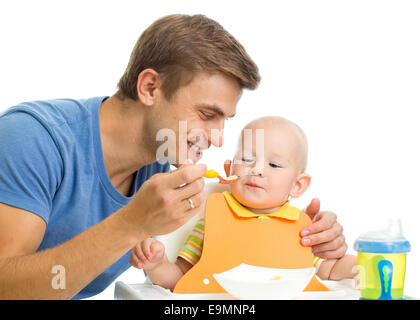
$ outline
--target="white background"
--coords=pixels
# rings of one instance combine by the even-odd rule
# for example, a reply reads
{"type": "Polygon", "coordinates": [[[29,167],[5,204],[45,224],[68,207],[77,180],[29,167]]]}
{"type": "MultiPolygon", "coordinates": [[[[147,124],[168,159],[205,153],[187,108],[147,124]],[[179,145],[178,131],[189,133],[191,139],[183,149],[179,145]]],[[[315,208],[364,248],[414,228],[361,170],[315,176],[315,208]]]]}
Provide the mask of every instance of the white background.
{"type": "MultiPolygon", "coordinates": [[[[389,217],[401,217],[405,234],[413,249],[408,255],[405,294],[420,298],[420,271],[419,202],[420,163],[418,113],[420,105],[420,6],[418,1],[183,1],[2,1],[0,5],[0,111],[25,100],[60,98],[84,98],[100,95],[112,95],[125,68],[131,51],[140,33],[158,18],[171,13],[202,13],[219,22],[243,44],[260,69],[262,81],[258,90],[245,92],[238,106],[237,116],[226,124],[224,147],[207,151],[202,161],[212,168],[222,170],[223,159],[231,155],[241,127],[254,118],[272,114],[284,116],[298,123],[307,133],[310,146],[308,171],[313,177],[311,188],[293,204],[304,208],[312,197],[320,197],[322,210],[334,210],[343,226],[350,253],[355,239],[362,232],[383,227],[389,217]]],[[[131,283],[142,282],[142,272],[131,269],[118,279],[131,283]]],[[[113,284],[95,299],[113,299],[113,284]]]]}

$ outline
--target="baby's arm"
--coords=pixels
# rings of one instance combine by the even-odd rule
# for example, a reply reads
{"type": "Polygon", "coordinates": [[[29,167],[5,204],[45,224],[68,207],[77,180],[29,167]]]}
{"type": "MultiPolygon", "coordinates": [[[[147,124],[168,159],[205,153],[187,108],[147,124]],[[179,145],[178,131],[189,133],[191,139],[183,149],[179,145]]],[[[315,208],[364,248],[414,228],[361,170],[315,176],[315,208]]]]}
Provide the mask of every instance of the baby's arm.
{"type": "Polygon", "coordinates": [[[152,283],[173,291],[176,284],[179,280],[191,266],[188,262],[183,259],[178,258],[175,263],[169,262],[165,254],[165,260],[151,268],[148,264],[143,267],[145,271],[152,283]]]}
{"type": "Polygon", "coordinates": [[[133,248],[130,257],[130,264],[135,267],[141,269],[142,267],[152,282],[153,283],[159,285],[167,289],[173,290],[173,289],[178,281],[192,266],[189,262],[179,257],[175,263],[169,261],[165,253],[165,248],[162,243],[152,238],[148,238],[133,248]]]}
{"type": "Polygon", "coordinates": [[[175,263],[169,262],[164,252],[165,248],[161,243],[153,239],[148,239],[138,245],[134,248],[130,257],[130,262],[134,267],[143,268],[152,282],[165,288],[172,290],[180,278],[200,259],[201,253],[201,249],[203,245],[205,218],[201,218],[197,223],[189,235],[175,263]],[[149,253],[148,248],[154,253],[155,257],[152,261],[147,262],[147,260],[144,253],[149,253]],[[145,261],[149,264],[143,264],[142,261],[145,261]]]}
{"type": "Polygon", "coordinates": [[[321,264],[316,275],[323,280],[340,280],[348,278],[353,278],[357,276],[357,257],[353,255],[346,255],[339,259],[334,259],[324,260],[321,264]]]}

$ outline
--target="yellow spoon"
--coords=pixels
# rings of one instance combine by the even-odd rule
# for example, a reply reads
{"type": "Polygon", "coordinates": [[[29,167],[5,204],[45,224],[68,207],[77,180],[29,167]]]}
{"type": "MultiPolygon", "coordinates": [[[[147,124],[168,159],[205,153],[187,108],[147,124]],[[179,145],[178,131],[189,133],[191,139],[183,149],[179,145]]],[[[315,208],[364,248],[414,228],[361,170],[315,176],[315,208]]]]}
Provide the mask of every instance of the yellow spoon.
{"type": "Polygon", "coordinates": [[[210,169],[212,170],[205,171],[207,172],[204,175],[204,177],[209,178],[215,178],[220,174],[214,170],[210,169]]]}

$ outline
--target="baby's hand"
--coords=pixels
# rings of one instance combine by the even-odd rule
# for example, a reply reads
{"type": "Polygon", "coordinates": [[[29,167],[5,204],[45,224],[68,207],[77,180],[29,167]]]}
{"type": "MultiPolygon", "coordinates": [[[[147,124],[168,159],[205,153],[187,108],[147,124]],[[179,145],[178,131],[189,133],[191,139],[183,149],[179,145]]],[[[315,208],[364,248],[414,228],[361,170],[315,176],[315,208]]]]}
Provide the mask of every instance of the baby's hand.
{"type": "Polygon", "coordinates": [[[151,270],[152,269],[163,261],[165,256],[165,249],[164,245],[160,242],[152,238],[147,238],[133,248],[130,256],[129,261],[132,266],[140,269],[143,268],[151,270]]]}

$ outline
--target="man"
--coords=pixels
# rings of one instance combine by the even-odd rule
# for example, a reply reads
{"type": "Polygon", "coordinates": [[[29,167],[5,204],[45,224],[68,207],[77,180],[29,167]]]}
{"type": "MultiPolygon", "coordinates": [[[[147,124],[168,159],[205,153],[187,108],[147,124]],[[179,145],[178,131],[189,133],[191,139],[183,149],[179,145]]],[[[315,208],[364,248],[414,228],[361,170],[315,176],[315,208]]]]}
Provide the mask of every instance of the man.
{"type": "MultiPolygon", "coordinates": [[[[197,162],[206,148],[223,145],[222,135],[211,135],[210,130],[223,130],[225,118],[235,116],[237,103],[244,88],[255,89],[260,79],[257,67],[239,43],[217,23],[203,16],[171,15],[158,20],[142,34],[133,50],[128,66],[118,85],[118,92],[110,97],[99,97],[83,100],[66,99],[23,103],[5,111],[0,118],[0,298],[64,299],[89,297],[100,292],[129,267],[128,257],[130,249],[145,238],[174,231],[201,210],[205,199],[203,192],[205,165],[189,163],[180,151],[183,147],[176,138],[176,152],[174,158],[168,157],[178,169],[169,173],[169,164],[162,164],[158,150],[161,143],[158,138],[161,129],[168,129],[180,136],[180,121],[186,121],[186,153],[193,162],[197,162]],[[201,137],[204,131],[206,139],[201,137]]],[[[313,251],[319,256],[340,257],[347,251],[341,228],[332,212],[319,212],[319,201],[315,198],[306,210],[316,222],[302,232],[304,245],[313,245],[313,251]]]]}

